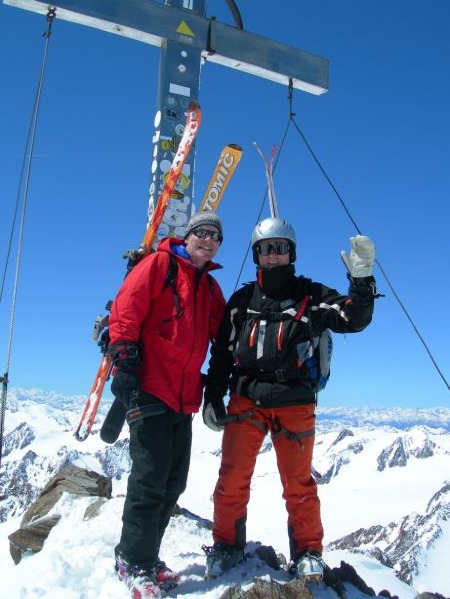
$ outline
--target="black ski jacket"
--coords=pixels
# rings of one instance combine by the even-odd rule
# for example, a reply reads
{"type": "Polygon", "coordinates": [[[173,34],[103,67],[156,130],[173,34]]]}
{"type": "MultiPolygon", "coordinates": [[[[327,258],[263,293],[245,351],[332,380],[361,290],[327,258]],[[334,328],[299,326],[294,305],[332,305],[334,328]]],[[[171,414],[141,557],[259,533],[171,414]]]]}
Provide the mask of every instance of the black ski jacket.
{"type": "MultiPolygon", "coordinates": [[[[300,378],[279,382],[276,376],[270,376],[266,369],[260,376],[253,371],[246,371],[236,364],[235,356],[236,344],[247,314],[247,309],[252,301],[255,282],[246,285],[231,296],[227,304],[216,341],[212,344],[207,380],[208,391],[220,400],[229,391],[247,397],[261,407],[276,407],[312,403],[316,401],[316,395],[306,380],[300,378]]],[[[375,281],[373,277],[350,280],[348,295],[341,295],[336,290],[302,276],[293,276],[289,281],[269,297],[282,302],[293,298],[298,305],[307,298],[307,309],[302,318],[303,324],[297,330],[295,340],[299,343],[318,335],[327,328],[336,333],[353,333],[361,331],[371,322],[376,294],[375,281]]]]}

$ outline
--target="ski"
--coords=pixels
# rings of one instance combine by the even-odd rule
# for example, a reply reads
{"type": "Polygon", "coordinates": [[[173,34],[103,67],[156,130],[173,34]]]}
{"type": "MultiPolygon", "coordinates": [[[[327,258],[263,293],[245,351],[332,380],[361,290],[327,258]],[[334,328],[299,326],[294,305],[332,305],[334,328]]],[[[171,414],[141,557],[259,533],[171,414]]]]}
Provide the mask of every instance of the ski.
{"type": "Polygon", "coordinates": [[[201,110],[197,102],[193,100],[190,104],[188,110],[186,124],[181,140],[166,179],[153,214],[138,252],[144,255],[151,251],[168,204],[171,198],[190,150],[195,140],[196,135],[201,122],[201,110]]]}
{"type": "MultiPolygon", "coordinates": [[[[205,210],[214,211],[216,210],[223,196],[225,190],[242,156],[243,150],[238,144],[230,144],[225,146],[221,153],[210,181],[202,198],[198,212],[205,210]]],[[[100,436],[103,441],[108,444],[112,444],[116,442],[121,432],[127,416],[127,410],[120,401],[115,399],[109,411],[106,416],[100,431],[100,436]]]]}
{"type": "Polygon", "coordinates": [[[216,210],[240,160],[243,152],[241,147],[236,144],[228,144],[223,150],[220,156],[213,174],[206,189],[199,207],[198,212],[207,210],[212,211],[216,210]]]}
{"type": "Polygon", "coordinates": [[[273,164],[277,148],[276,144],[273,147],[268,161],[256,142],[252,142],[260,155],[263,161],[265,166],[266,174],[268,185],[268,191],[270,210],[272,217],[279,217],[278,209],[275,192],[273,180],[273,164]]]}
{"type": "MultiPolygon", "coordinates": [[[[159,197],[151,219],[148,225],[141,244],[138,249],[129,253],[129,263],[127,268],[129,272],[134,264],[147,254],[151,252],[166,209],[194,141],[201,122],[201,109],[196,101],[192,100],[188,107],[185,127],[162,190],[159,197]]],[[[100,344],[103,355],[92,386],[78,426],[74,434],[77,440],[84,441],[90,433],[95,419],[105,383],[109,377],[112,366],[112,359],[107,353],[108,340],[102,340],[100,344]]],[[[97,322],[94,328],[94,340],[98,337],[100,328],[97,322]]]]}

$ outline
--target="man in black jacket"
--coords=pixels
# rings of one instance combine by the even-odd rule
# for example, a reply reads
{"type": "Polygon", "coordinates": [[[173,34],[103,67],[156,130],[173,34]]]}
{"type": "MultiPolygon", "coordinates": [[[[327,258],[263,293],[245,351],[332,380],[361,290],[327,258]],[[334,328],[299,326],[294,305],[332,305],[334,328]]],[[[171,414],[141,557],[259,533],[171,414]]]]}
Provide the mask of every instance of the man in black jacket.
{"type": "Polygon", "coordinates": [[[305,579],[321,579],[323,572],[322,547],[323,535],[317,486],[311,472],[315,430],[315,412],[318,383],[308,366],[317,355],[316,348],[321,335],[328,329],[336,333],[353,333],[361,331],[371,322],[376,294],[375,280],[372,275],[375,253],[374,243],[367,237],[360,235],[351,238],[351,253],[341,252],[350,280],[348,295],[343,295],[324,285],[295,274],[296,244],[295,232],[289,223],[278,218],[267,218],[257,225],[252,236],[253,259],[257,266],[257,280],[233,294],[228,302],[216,341],[212,347],[204,398],[203,417],[205,424],[215,431],[224,430],[220,471],[214,494],[213,547],[203,547],[207,555],[206,575],[210,577],[218,576],[243,560],[246,540],[246,519],[251,479],[259,450],[267,433],[271,434],[288,514],[288,531],[293,575],[305,579]],[[231,395],[226,412],[223,399],[229,389],[231,395]]]}

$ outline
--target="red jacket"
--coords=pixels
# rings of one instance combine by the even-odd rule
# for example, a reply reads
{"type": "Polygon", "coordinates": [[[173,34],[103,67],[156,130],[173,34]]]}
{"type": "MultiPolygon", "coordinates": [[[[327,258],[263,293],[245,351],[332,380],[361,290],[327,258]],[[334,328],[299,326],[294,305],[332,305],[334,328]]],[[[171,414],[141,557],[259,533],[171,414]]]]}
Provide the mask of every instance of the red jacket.
{"type": "Polygon", "coordinates": [[[178,268],[175,282],[182,314],[177,318],[174,297],[174,291],[171,285],[164,286],[170,263],[171,244],[180,244],[184,242],[174,239],[163,239],[158,247],[158,251],[146,257],[135,266],[122,285],[112,305],[109,326],[111,345],[120,341],[133,341],[141,344],[142,364],[139,373],[143,390],[159,398],[175,411],[189,414],[198,411],[202,400],[203,390],[201,371],[210,342],[215,339],[225,306],[225,299],[218,283],[205,272],[221,267],[211,261],[202,273],[191,261],[176,255],[178,268]]]}

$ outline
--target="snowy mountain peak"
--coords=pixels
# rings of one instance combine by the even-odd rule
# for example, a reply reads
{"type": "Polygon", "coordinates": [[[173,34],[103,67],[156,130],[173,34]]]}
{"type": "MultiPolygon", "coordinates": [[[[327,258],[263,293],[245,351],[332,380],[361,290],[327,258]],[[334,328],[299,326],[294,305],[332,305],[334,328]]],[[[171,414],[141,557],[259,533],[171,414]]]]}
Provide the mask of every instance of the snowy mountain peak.
{"type": "MultiPolygon", "coordinates": [[[[448,554],[450,534],[450,409],[385,411],[380,415],[367,410],[321,409],[318,415],[314,465],[319,485],[326,546],[324,556],[329,566],[336,567],[343,561],[352,565],[375,592],[387,589],[401,599],[412,599],[420,591],[434,591],[450,597],[450,588],[442,558],[448,554]]],[[[99,426],[108,408],[108,400],[104,400],[92,435],[82,444],[73,435],[86,398],[73,398],[37,391],[14,390],[10,395],[5,420],[4,452],[0,474],[2,497],[0,504],[0,525],[4,532],[0,556],[7,564],[10,559],[6,536],[20,526],[21,517],[56,472],[71,464],[111,477],[112,495],[88,530],[76,514],[83,514],[71,498],[64,501],[71,510],[59,522],[40,553],[21,561],[11,578],[12,596],[31,597],[21,585],[34,572],[49,569],[44,560],[61,563],[65,558],[57,544],[65,539],[64,553],[74,553],[71,562],[82,563],[88,574],[83,580],[96,575],[86,561],[93,550],[99,567],[104,573],[108,599],[124,595],[109,577],[113,549],[117,541],[130,461],[126,427],[115,446],[104,445],[99,438],[99,426]]],[[[272,443],[268,437],[259,455],[253,479],[247,522],[249,542],[270,545],[278,552],[288,555],[285,512],[272,443]]],[[[207,429],[200,418],[195,418],[191,473],[187,489],[180,500],[183,508],[206,522],[212,520],[212,495],[220,461],[221,436],[207,429]]],[[[204,527],[200,536],[198,526],[184,523],[183,533],[174,523],[165,548],[173,566],[199,572],[205,567],[201,545],[212,543],[210,528],[204,527]],[[192,534],[185,538],[186,526],[192,534]]],[[[204,597],[218,597],[234,580],[225,578],[220,584],[205,590],[204,597]]],[[[33,589],[59,586],[53,566],[50,578],[42,582],[33,577],[33,589]]],[[[195,584],[187,579],[184,594],[195,584]]]]}

